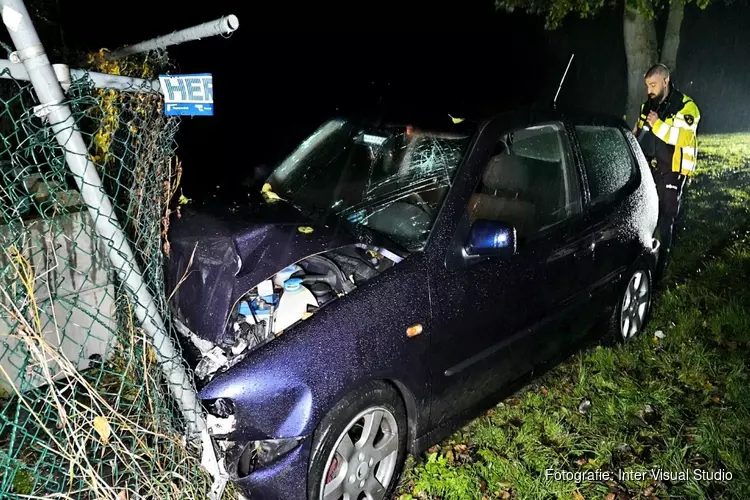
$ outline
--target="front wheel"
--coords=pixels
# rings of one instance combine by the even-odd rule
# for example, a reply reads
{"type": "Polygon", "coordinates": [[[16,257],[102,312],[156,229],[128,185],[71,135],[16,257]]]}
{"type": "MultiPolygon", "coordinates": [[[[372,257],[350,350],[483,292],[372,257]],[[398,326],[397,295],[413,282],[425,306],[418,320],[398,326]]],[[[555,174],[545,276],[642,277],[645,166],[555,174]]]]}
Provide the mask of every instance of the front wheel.
{"type": "Polygon", "coordinates": [[[651,273],[647,267],[638,267],[633,273],[613,312],[609,326],[609,339],[622,343],[629,342],[639,334],[645,327],[650,315],[652,303],[652,278],[651,273]]]}
{"type": "Polygon", "coordinates": [[[319,425],[313,440],[308,477],[308,500],[383,500],[391,495],[396,486],[405,458],[407,433],[406,428],[406,415],[403,403],[398,393],[385,383],[373,382],[348,395],[333,407],[319,425]]]}

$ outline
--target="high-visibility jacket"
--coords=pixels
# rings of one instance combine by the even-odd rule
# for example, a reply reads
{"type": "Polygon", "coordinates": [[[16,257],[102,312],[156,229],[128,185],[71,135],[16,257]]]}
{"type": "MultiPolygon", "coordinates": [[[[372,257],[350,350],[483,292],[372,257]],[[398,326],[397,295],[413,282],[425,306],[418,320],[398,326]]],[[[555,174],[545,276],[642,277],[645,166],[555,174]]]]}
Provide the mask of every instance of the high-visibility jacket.
{"type": "MultiPolygon", "coordinates": [[[[659,118],[650,131],[655,136],[652,155],[656,161],[656,165],[660,170],[674,172],[689,176],[695,174],[697,155],[697,129],[700,119],[700,112],[694,101],[689,97],[670,85],[670,92],[666,100],[655,107],[659,118]]],[[[641,106],[641,115],[637,125],[639,138],[644,132],[648,133],[650,128],[647,122],[647,115],[651,110],[649,100],[641,106]]],[[[650,156],[649,152],[644,148],[646,156],[650,156]]]]}

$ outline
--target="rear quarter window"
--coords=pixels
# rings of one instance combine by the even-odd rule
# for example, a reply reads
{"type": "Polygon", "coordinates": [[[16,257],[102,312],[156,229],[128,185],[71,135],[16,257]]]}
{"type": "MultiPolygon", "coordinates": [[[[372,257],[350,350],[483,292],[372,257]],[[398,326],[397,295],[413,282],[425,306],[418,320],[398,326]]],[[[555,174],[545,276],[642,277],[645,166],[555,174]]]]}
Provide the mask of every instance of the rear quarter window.
{"type": "Polygon", "coordinates": [[[590,190],[591,202],[596,203],[614,195],[626,187],[636,174],[636,164],[627,141],[622,132],[618,128],[603,126],[575,126],[576,131],[582,151],[590,190]]]}

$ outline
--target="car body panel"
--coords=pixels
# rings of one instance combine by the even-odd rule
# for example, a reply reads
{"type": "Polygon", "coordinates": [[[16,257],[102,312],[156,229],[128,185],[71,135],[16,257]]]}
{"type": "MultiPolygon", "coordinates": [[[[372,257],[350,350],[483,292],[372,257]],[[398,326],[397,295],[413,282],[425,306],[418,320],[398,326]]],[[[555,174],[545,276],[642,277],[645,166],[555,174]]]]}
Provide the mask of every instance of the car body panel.
{"type": "MultiPolygon", "coordinates": [[[[574,115],[575,124],[586,125],[602,125],[618,128],[626,139],[636,166],[635,175],[630,184],[618,195],[597,206],[590,206],[590,194],[587,187],[586,199],[587,207],[586,212],[588,231],[593,251],[593,264],[589,272],[593,274],[587,280],[589,284],[589,307],[593,310],[600,310],[605,315],[610,312],[633,264],[642,260],[653,270],[656,260],[654,235],[658,218],[658,196],[650,169],[636,140],[624,122],[606,116],[596,115],[574,115]]],[[[591,327],[592,323],[581,322],[582,328],[591,327]]],[[[584,168],[581,175],[587,175],[584,168]]],[[[584,160],[579,157],[582,166],[584,160]]]]}

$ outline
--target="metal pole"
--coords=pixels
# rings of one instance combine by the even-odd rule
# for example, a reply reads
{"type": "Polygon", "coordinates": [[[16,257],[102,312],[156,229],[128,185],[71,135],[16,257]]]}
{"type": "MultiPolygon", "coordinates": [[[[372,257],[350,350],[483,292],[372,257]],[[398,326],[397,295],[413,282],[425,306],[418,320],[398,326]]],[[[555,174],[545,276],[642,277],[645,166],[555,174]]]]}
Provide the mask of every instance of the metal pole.
{"type": "Polygon", "coordinates": [[[87,148],[72,116],[70,108],[64,101],[64,94],[22,0],[0,0],[2,17],[38,97],[42,107],[46,109],[51,127],[59,143],[65,151],[65,158],[94,222],[97,233],[109,243],[109,258],[117,273],[134,297],[134,308],[137,318],[151,338],[159,362],[189,427],[189,432],[196,434],[206,430],[206,421],[196,393],[178,356],[153,299],[146,287],[132,252],[118,221],[94,165],[90,160],[87,148]]]}
{"type": "Polygon", "coordinates": [[[139,78],[129,77],[89,71],[81,69],[70,69],[70,74],[73,81],[88,78],[93,82],[95,88],[134,92],[161,92],[160,84],[159,80],[150,80],[139,78]]]}
{"type": "Polygon", "coordinates": [[[574,57],[574,54],[572,54],[562,78],[554,98],[553,101],[553,106],[555,106],[559,93],[564,82],[569,69],[574,57]]]}
{"type": "MultiPolygon", "coordinates": [[[[137,92],[161,92],[160,80],[151,80],[89,71],[82,69],[71,69],[65,64],[53,64],[53,69],[63,89],[67,91],[73,81],[87,78],[93,82],[95,88],[137,92]]],[[[0,78],[14,79],[20,81],[30,81],[29,75],[22,63],[15,63],[6,59],[0,59],[0,78]]]]}
{"type": "Polygon", "coordinates": [[[127,46],[117,50],[107,55],[110,58],[117,58],[158,49],[208,37],[232,33],[239,27],[239,23],[238,18],[234,15],[229,15],[219,19],[174,32],[170,34],[154,38],[131,46],[127,46]]]}

